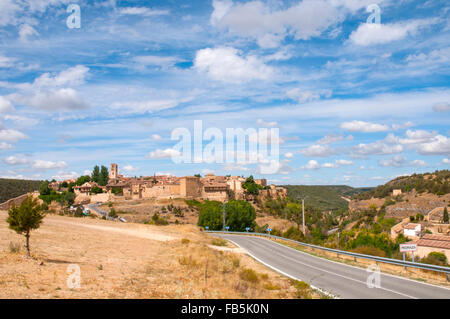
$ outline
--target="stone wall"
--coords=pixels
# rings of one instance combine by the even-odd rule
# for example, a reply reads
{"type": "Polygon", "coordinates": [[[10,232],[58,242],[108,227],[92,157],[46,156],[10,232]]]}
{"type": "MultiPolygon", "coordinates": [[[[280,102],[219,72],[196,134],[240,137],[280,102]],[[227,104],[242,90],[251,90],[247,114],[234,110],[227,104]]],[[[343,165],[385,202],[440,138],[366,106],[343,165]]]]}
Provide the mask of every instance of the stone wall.
{"type": "MultiPolygon", "coordinates": [[[[17,206],[21,205],[24,200],[26,199],[29,194],[27,193],[11,199],[5,202],[0,204],[0,210],[8,210],[13,204],[16,206],[17,206]]],[[[36,197],[36,194],[33,193],[33,196],[36,197]]]]}

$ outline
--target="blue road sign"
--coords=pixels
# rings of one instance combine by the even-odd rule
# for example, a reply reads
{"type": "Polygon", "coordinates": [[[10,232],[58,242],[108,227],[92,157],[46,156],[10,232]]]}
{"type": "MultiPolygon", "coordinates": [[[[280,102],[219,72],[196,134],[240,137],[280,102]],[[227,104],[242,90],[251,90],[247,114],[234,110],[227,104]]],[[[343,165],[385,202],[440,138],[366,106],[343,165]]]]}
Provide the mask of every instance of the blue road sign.
{"type": "Polygon", "coordinates": [[[208,230],[209,230],[209,226],[205,226],[205,229],[208,230]]]}
{"type": "Polygon", "coordinates": [[[229,228],[229,226],[224,227],[228,230],[229,228]]]}
{"type": "Polygon", "coordinates": [[[269,232],[273,230],[271,228],[267,228],[267,232],[268,230],[269,232]]]}
{"type": "Polygon", "coordinates": [[[250,227],[247,227],[245,228],[247,232],[248,231],[250,230],[250,227]]]}

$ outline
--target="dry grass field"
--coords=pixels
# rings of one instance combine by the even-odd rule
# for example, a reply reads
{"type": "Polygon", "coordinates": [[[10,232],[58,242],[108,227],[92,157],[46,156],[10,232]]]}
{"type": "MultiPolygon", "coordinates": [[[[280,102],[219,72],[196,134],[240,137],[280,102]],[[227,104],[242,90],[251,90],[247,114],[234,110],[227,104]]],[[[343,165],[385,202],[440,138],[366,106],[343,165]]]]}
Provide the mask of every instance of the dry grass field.
{"type": "Polygon", "coordinates": [[[308,285],[300,284],[278,274],[255,261],[240,249],[223,242],[215,240],[192,225],[179,225],[159,226],[128,223],[126,224],[90,218],[79,218],[48,215],[40,228],[31,234],[31,248],[32,258],[26,258],[23,246],[25,238],[10,230],[6,222],[7,213],[3,211],[0,215],[0,298],[310,298],[320,298],[320,294],[310,290],[308,285]],[[79,265],[81,273],[81,288],[68,288],[67,281],[70,274],[67,267],[73,264],[79,265]]]}

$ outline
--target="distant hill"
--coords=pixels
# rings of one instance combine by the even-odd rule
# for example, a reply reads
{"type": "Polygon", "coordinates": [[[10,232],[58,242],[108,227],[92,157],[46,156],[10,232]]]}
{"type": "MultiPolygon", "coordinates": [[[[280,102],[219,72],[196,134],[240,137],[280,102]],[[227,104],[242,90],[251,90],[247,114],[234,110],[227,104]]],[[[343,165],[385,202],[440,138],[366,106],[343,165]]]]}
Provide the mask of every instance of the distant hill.
{"type": "Polygon", "coordinates": [[[283,185],[287,190],[288,196],[294,199],[300,200],[304,198],[308,203],[310,205],[323,211],[326,210],[348,209],[348,201],[342,198],[343,197],[350,198],[363,192],[371,190],[371,188],[355,188],[344,185],[331,185],[323,186],[319,185],[315,186],[301,185],[283,185]]]}
{"type": "Polygon", "coordinates": [[[6,179],[0,179],[0,204],[10,199],[24,194],[28,192],[38,190],[41,183],[41,181],[31,180],[6,179]]]}
{"type": "Polygon", "coordinates": [[[372,198],[384,198],[391,195],[394,189],[400,189],[405,193],[412,191],[414,189],[418,194],[427,193],[441,196],[450,193],[450,170],[442,170],[440,171],[436,171],[432,173],[414,174],[407,176],[398,177],[386,183],[368,191],[356,195],[355,198],[359,200],[364,200],[372,198]]]}

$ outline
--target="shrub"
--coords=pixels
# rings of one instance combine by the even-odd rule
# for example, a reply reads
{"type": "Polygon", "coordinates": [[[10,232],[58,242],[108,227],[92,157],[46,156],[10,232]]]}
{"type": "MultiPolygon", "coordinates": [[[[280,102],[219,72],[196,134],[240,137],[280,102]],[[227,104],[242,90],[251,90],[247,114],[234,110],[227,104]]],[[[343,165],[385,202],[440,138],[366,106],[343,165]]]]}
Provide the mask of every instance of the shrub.
{"type": "Polygon", "coordinates": [[[232,260],[232,263],[234,268],[238,268],[240,265],[240,259],[238,257],[234,257],[232,260]]]}
{"type": "Polygon", "coordinates": [[[446,266],[447,262],[447,258],[445,254],[440,252],[430,252],[427,257],[423,258],[422,261],[423,262],[429,264],[444,266],[446,266]]]}
{"type": "Polygon", "coordinates": [[[112,208],[109,213],[108,216],[112,217],[113,218],[117,218],[118,216],[118,215],[114,208],[112,208]]]}
{"type": "Polygon", "coordinates": [[[386,253],[382,250],[378,248],[374,247],[366,246],[362,246],[354,249],[353,248],[353,252],[374,256],[382,257],[386,257],[386,253]]]}
{"type": "Polygon", "coordinates": [[[310,299],[312,298],[311,294],[311,290],[310,285],[305,282],[296,280],[291,280],[291,284],[295,287],[297,291],[296,294],[297,298],[302,299],[310,299]]]}
{"type": "Polygon", "coordinates": [[[183,238],[181,241],[182,244],[189,244],[190,242],[190,240],[186,238],[183,238]]]}
{"type": "Polygon", "coordinates": [[[161,216],[157,213],[155,213],[152,217],[152,221],[151,223],[155,225],[168,225],[169,223],[165,218],[159,217],[161,216]]]}
{"type": "Polygon", "coordinates": [[[212,238],[211,244],[217,246],[227,246],[227,241],[221,238],[214,238],[213,240],[212,238]]]}
{"type": "Polygon", "coordinates": [[[249,268],[246,268],[241,271],[239,276],[240,276],[241,279],[252,283],[257,283],[259,279],[257,273],[253,270],[249,268]]]}
{"type": "Polygon", "coordinates": [[[12,253],[16,253],[20,252],[21,248],[21,244],[20,243],[16,243],[10,242],[9,245],[9,251],[12,253]]]}

